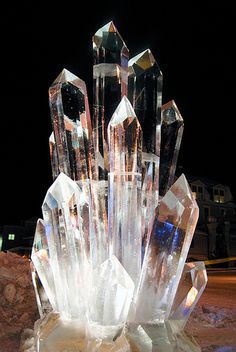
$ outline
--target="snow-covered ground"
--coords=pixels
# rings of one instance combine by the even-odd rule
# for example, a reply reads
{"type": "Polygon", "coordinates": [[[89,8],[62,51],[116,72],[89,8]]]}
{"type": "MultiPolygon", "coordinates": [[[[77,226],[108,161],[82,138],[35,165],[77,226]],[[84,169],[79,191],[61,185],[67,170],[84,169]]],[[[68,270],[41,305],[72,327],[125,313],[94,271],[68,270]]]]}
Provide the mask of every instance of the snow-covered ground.
{"type": "Polygon", "coordinates": [[[185,329],[193,335],[202,348],[203,352],[236,352],[236,271],[230,270],[216,270],[218,271],[208,272],[208,284],[197,306],[193,312],[185,329]]]}
{"type": "Polygon", "coordinates": [[[28,328],[33,328],[34,321],[38,318],[35,295],[32,285],[32,281],[30,267],[28,260],[14,253],[8,252],[9,253],[0,252],[0,352],[18,352],[19,339],[23,329],[28,328]]]}

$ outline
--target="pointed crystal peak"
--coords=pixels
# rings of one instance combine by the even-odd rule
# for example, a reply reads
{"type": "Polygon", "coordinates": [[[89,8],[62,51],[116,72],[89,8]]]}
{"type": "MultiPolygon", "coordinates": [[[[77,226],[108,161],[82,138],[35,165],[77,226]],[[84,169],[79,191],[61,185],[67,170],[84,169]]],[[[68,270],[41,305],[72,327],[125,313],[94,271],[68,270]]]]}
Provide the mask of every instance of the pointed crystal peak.
{"type": "Polygon", "coordinates": [[[184,199],[188,199],[195,204],[193,205],[197,207],[197,206],[190,187],[186,178],[184,174],[181,174],[181,175],[170,188],[163,197],[162,200],[163,203],[170,203],[172,198],[175,203],[177,198],[181,203],[184,199]]]}
{"type": "Polygon", "coordinates": [[[37,221],[36,228],[36,234],[40,234],[44,233],[45,229],[45,224],[44,220],[39,218],[37,221]]]}
{"type": "Polygon", "coordinates": [[[162,199],[160,203],[159,210],[159,215],[161,214],[162,219],[163,214],[171,213],[175,217],[175,223],[173,219],[172,220],[175,226],[178,222],[178,227],[184,229],[188,228],[191,233],[193,234],[195,227],[195,223],[198,217],[199,210],[194,196],[184,174],[182,174],[175,182],[166,193],[162,199]],[[184,216],[184,211],[187,209],[191,209],[192,214],[195,220],[188,226],[188,218],[189,214],[187,212],[184,216]],[[190,231],[190,227],[193,227],[193,230],[190,231]],[[166,208],[168,211],[166,212],[166,208]]]}
{"type": "MultiPolygon", "coordinates": [[[[196,203],[195,198],[192,193],[191,189],[187,180],[184,174],[181,174],[181,175],[175,182],[171,187],[170,190],[175,196],[179,201],[183,201],[183,199],[187,197],[193,203],[195,207],[198,207],[196,203]]],[[[164,195],[163,199],[163,201],[165,197],[164,195]]]]}
{"type": "Polygon", "coordinates": [[[162,74],[158,65],[150,49],[147,49],[130,59],[128,64],[129,68],[129,72],[132,76],[132,73],[135,73],[137,75],[141,74],[142,72],[150,69],[153,68],[157,71],[158,71],[159,75],[162,76],[162,74]]]}
{"type": "Polygon", "coordinates": [[[175,182],[173,186],[183,189],[183,190],[185,193],[186,194],[190,194],[188,193],[192,194],[190,187],[186,178],[184,174],[181,174],[180,176],[175,182]]]}
{"type": "Polygon", "coordinates": [[[135,64],[139,66],[144,70],[148,69],[156,63],[156,61],[150,49],[147,49],[135,56],[131,59],[129,61],[129,66],[133,66],[135,64]]]}
{"type": "Polygon", "coordinates": [[[119,329],[123,325],[127,318],[134,289],[134,285],[133,281],[125,269],[116,256],[113,255],[105,261],[97,268],[93,271],[93,283],[94,287],[92,300],[94,304],[90,306],[90,310],[91,320],[99,322],[103,325],[118,325],[119,329]]]}
{"type": "Polygon", "coordinates": [[[49,138],[49,142],[55,144],[55,139],[54,132],[52,132],[49,138]]]}
{"type": "Polygon", "coordinates": [[[41,254],[42,257],[44,257],[46,252],[46,257],[47,255],[47,253],[44,247],[47,246],[45,230],[45,224],[44,220],[40,219],[38,219],[37,222],[34,239],[32,249],[32,256],[37,252],[41,254]]]}
{"type": "Polygon", "coordinates": [[[183,118],[174,100],[172,100],[166,103],[167,104],[162,105],[162,108],[163,122],[167,124],[170,124],[176,121],[183,121],[183,118]]]}
{"type": "Polygon", "coordinates": [[[87,94],[86,89],[86,85],[84,81],[74,74],[68,70],[64,68],[52,84],[50,88],[57,86],[58,84],[60,85],[64,83],[71,83],[80,89],[85,96],[87,94]]]}
{"type": "Polygon", "coordinates": [[[137,117],[131,104],[129,100],[126,96],[124,96],[116,109],[110,121],[110,125],[112,125],[113,126],[121,123],[128,118],[137,119],[137,117]]]}
{"type": "Polygon", "coordinates": [[[94,43],[97,47],[104,46],[104,48],[109,49],[110,45],[112,48],[115,44],[120,50],[123,46],[127,47],[123,39],[112,21],[111,21],[105,25],[96,31],[96,32],[93,38],[94,43]],[[108,35],[112,33],[112,37],[108,35]],[[113,35],[116,34],[115,38],[113,35]]]}
{"type": "Polygon", "coordinates": [[[118,32],[113,22],[114,21],[111,21],[109,22],[99,29],[97,31],[95,34],[95,35],[100,36],[101,36],[103,32],[118,32]]]}
{"type": "Polygon", "coordinates": [[[54,85],[60,83],[69,82],[67,81],[71,82],[76,80],[79,79],[78,77],[68,70],[64,68],[54,81],[53,84],[54,85]]]}
{"type": "Polygon", "coordinates": [[[53,206],[54,202],[51,198],[53,197],[55,201],[61,201],[63,198],[63,202],[69,202],[69,201],[74,193],[79,190],[79,188],[76,183],[72,179],[62,172],[61,172],[52,185],[48,190],[48,191],[44,200],[43,204],[47,203],[47,200],[50,199],[53,206]]]}

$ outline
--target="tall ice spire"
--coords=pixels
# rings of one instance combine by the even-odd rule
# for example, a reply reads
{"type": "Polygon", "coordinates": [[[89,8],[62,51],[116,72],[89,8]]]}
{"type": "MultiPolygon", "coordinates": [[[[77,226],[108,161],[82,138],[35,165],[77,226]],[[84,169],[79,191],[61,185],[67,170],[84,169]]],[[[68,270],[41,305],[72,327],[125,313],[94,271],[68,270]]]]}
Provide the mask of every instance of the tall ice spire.
{"type": "Polygon", "coordinates": [[[123,96],[127,94],[128,72],[128,62],[129,52],[125,43],[116,28],[112,21],[110,22],[98,30],[93,37],[93,48],[94,56],[93,79],[94,84],[93,99],[93,124],[95,144],[95,149],[97,157],[97,169],[99,172],[99,179],[103,180],[107,180],[107,174],[109,170],[107,136],[107,128],[111,117],[123,96]]]}
{"type": "Polygon", "coordinates": [[[142,134],[141,127],[134,111],[128,99],[124,96],[113,115],[110,121],[108,128],[109,151],[110,167],[108,190],[109,216],[108,223],[111,253],[115,254],[136,284],[141,268],[141,168],[142,146],[142,134]]]}

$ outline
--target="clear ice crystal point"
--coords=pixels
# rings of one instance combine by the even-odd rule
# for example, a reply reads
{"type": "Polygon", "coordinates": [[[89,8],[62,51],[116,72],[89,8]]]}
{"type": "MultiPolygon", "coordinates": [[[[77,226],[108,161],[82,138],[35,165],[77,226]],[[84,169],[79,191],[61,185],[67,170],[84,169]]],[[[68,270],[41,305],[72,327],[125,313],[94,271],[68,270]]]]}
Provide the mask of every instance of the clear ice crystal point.
{"type": "Polygon", "coordinates": [[[160,175],[159,192],[162,197],[174,182],[175,173],[177,164],[179,151],[181,143],[184,126],[184,121],[174,100],[170,101],[162,106],[162,114],[161,137],[161,143],[160,166],[160,175]]]}
{"type": "Polygon", "coordinates": [[[198,262],[189,262],[185,264],[183,272],[180,280],[178,286],[172,307],[169,319],[174,329],[178,332],[184,329],[185,324],[186,324],[189,317],[195,307],[201,296],[206,286],[207,282],[207,275],[205,266],[204,262],[200,261],[198,262]]]}
{"type": "Polygon", "coordinates": [[[182,121],[183,123],[183,118],[174,100],[172,100],[162,105],[162,114],[163,120],[166,124],[170,124],[175,122],[176,121],[182,121]]]}
{"type": "MultiPolygon", "coordinates": [[[[128,62],[128,49],[123,39],[112,21],[111,21],[96,31],[95,35],[93,37],[93,46],[94,50],[97,50],[103,48],[103,49],[106,53],[104,58],[108,60],[102,61],[107,63],[111,62],[119,64],[119,62],[115,61],[114,62],[114,57],[116,61],[118,58],[117,54],[123,56],[127,57],[126,58],[127,64],[128,62]],[[111,56],[110,53],[114,53],[111,56]]],[[[95,63],[99,63],[101,62],[97,62],[95,63]]]]}
{"type": "Polygon", "coordinates": [[[115,254],[136,284],[141,271],[141,168],[142,148],[141,139],[142,133],[140,125],[133,109],[128,99],[124,96],[113,115],[109,124],[108,129],[109,153],[110,169],[108,187],[108,202],[110,206],[109,210],[108,227],[110,242],[110,250],[112,254],[115,254]],[[134,254],[130,258],[130,253],[134,254]]]}
{"type": "Polygon", "coordinates": [[[91,290],[89,314],[90,332],[89,334],[91,339],[105,339],[110,336],[111,341],[116,336],[118,332],[122,330],[127,319],[128,314],[134,290],[134,285],[133,281],[117,258],[113,255],[93,271],[93,284],[91,290]]]}
{"type": "Polygon", "coordinates": [[[130,59],[128,64],[129,68],[129,72],[132,76],[133,72],[131,71],[134,71],[137,76],[138,74],[139,70],[141,75],[143,70],[144,71],[149,69],[154,66],[159,69],[159,74],[162,75],[162,74],[152,53],[150,49],[147,49],[130,59]]]}
{"type": "Polygon", "coordinates": [[[51,268],[52,268],[55,291],[57,302],[57,310],[64,316],[68,318],[77,318],[83,320],[85,317],[87,284],[89,284],[90,271],[89,268],[89,237],[90,233],[89,202],[86,195],[77,184],[65,174],[61,173],[60,174],[49,189],[44,200],[42,207],[47,237],[51,268]]]}
{"type": "Polygon", "coordinates": [[[49,98],[50,108],[55,140],[56,150],[58,161],[58,167],[61,172],[63,172],[75,180],[85,180],[89,178],[96,179],[96,175],[92,134],[92,130],[87,92],[85,82],[67,70],[64,69],[53,83],[49,89],[49,98]]]}
{"type": "Polygon", "coordinates": [[[121,100],[114,113],[110,121],[110,125],[113,126],[121,123],[128,118],[133,118],[137,119],[136,115],[132,106],[129,100],[125,95],[121,100]]]}
{"type": "Polygon", "coordinates": [[[53,80],[52,86],[59,84],[65,83],[68,82],[75,82],[80,81],[82,84],[82,86],[84,82],[80,79],[74,74],[68,70],[64,68],[54,81],[53,80]]]}

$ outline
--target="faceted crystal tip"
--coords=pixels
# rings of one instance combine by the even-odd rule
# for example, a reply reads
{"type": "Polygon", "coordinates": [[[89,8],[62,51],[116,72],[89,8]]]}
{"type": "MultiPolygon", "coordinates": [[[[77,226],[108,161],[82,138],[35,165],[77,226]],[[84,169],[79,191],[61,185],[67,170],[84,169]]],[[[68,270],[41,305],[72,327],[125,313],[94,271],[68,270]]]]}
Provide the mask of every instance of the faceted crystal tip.
{"type": "Polygon", "coordinates": [[[131,75],[133,71],[136,75],[143,73],[141,72],[148,70],[153,67],[155,67],[159,72],[161,76],[162,74],[158,65],[150,49],[147,49],[137,55],[131,59],[130,59],[128,64],[129,68],[129,72],[131,75]]]}
{"type": "MultiPolygon", "coordinates": [[[[192,208],[196,208],[198,211],[198,206],[196,202],[195,198],[192,192],[188,182],[184,174],[181,174],[181,175],[175,182],[171,187],[170,190],[180,202],[184,200],[183,199],[187,198],[192,205],[192,208]]],[[[167,198],[169,201],[169,196],[167,193],[162,199],[163,203],[167,198]]]]}
{"type": "Polygon", "coordinates": [[[125,43],[123,39],[112,21],[111,21],[105,25],[99,29],[98,29],[93,38],[93,45],[99,48],[100,47],[102,46],[106,49],[113,49],[113,47],[118,45],[118,49],[122,49],[125,46],[127,48],[125,43]]]}
{"type": "Polygon", "coordinates": [[[63,199],[64,202],[69,202],[74,191],[77,186],[79,190],[79,188],[75,182],[72,179],[62,172],[61,172],[54,182],[48,190],[45,198],[43,204],[45,204],[50,200],[52,207],[56,206],[55,200],[57,201],[63,199]]]}
{"type": "Polygon", "coordinates": [[[196,305],[204,290],[206,286],[207,282],[207,274],[204,262],[190,262],[185,264],[183,272],[180,280],[171,311],[170,316],[170,320],[175,331],[183,330],[186,323],[191,313],[196,305]]]}
{"type": "Polygon", "coordinates": [[[52,132],[49,138],[49,142],[55,144],[55,141],[54,132],[52,132]]]}
{"type": "Polygon", "coordinates": [[[64,68],[54,81],[49,89],[50,91],[50,88],[58,85],[58,84],[60,85],[64,83],[72,83],[78,87],[82,90],[83,94],[86,94],[86,86],[84,81],[82,80],[77,76],[68,70],[64,68]]]}
{"type": "Polygon", "coordinates": [[[131,104],[126,96],[124,96],[121,101],[114,113],[109,123],[108,128],[109,162],[110,160],[110,172],[128,172],[141,173],[141,160],[142,158],[141,154],[142,148],[142,132],[140,124],[137,117],[131,104]]]}
{"type": "Polygon", "coordinates": [[[121,101],[114,113],[111,119],[109,124],[112,126],[116,125],[121,123],[128,118],[137,119],[136,115],[132,106],[130,102],[126,96],[124,96],[121,101]]]}
{"type": "Polygon", "coordinates": [[[163,105],[162,106],[161,111],[162,109],[163,122],[167,124],[170,124],[176,121],[183,121],[183,118],[174,100],[172,100],[163,105]]]}
{"type": "Polygon", "coordinates": [[[72,81],[78,79],[78,77],[68,70],[64,68],[58,76],[54,81],[53,84],[61,83],[69,81],[72,81]]]}

